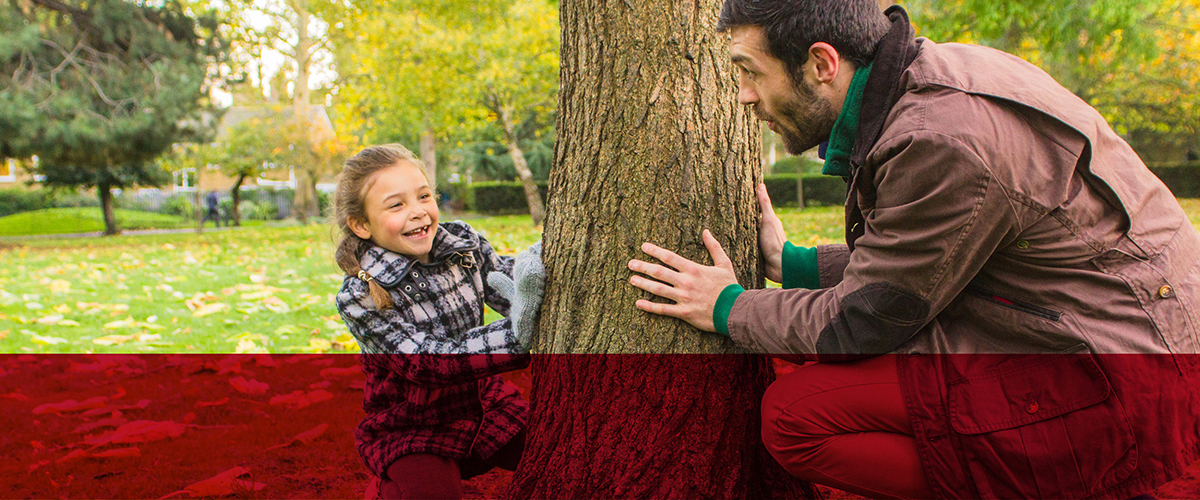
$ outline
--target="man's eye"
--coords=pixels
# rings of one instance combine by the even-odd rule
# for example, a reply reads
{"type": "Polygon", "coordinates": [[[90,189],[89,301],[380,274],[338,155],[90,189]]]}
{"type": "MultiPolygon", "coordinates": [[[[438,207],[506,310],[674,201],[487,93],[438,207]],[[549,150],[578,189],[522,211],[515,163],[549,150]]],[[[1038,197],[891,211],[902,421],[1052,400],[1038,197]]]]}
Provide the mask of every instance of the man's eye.
{"type": "Polygon", "coordinates": [[[401,205],[401,203],[394,203],[388,207],[389,209],[394,208],[400,207],[401,205]]]}

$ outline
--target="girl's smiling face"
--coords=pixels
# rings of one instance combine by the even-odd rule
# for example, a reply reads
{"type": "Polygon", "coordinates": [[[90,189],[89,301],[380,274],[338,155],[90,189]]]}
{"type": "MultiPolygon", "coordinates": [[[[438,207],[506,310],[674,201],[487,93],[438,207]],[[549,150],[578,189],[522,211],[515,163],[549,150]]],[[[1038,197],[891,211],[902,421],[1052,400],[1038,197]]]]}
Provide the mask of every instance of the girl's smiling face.
{"type": "Polygon", "coordinates": [[[432,244],[436,233],[439,213],[434,193],[421,169],[416,165],[407,161],[400,161],[394,165],[377,171],[366,180],[363,200],[366,222],[351,218],[347,221],[352,231],[361,238],[369,240],[383,248],[415,259],[423,263],[429,263],[432,244]]]}

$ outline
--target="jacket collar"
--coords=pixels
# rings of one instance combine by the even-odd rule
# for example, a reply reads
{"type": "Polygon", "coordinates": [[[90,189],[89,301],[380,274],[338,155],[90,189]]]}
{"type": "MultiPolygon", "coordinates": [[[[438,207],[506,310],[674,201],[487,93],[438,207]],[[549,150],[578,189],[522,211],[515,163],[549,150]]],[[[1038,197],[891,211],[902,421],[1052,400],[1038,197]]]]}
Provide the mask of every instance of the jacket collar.
{"type": "Polygon", "coordinates": [[[850,158],[860,119],[863,97],[866,85],[871,69],[871,63],[866,66],[857,69],[854,74],[841,111],[833,127],[826,151],[822,174],[847,178],[850,176],[850,158]]]}
{"type": "Polygon", "coordinates": [[[867,82],[861,105],[860,120],[850,157],[851,170],[856,170],[864,164],[869,152],[882,133],[883,126],[890,111],[903,94],[900,84],[901,76],[917,56],[918,46],[906,11],[898,5],[893,5],[884,12],[892,20],[892,26],[879,42],[867,82]]]}
{"type": "MultiPolygon", "coordinates": [[[[457,222],[439,223],[431,251],[431,265],[455,257],[474,263],[473,257],[459,255],[479,248],[478,236],[465,223],[457,222]]],[[[408,273],[411,267],[419,261],[378,246],[371,246],[360,259],[360,267],[380,285],[390,287],[401,281],[408,273]]]]}

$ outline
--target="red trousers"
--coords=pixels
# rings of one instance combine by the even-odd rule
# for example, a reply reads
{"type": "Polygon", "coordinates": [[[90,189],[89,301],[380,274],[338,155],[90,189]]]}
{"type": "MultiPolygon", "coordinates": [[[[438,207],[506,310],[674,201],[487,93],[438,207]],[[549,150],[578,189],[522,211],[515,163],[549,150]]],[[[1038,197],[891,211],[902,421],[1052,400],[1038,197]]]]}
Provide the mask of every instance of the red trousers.
{"type": "Polygon", "coordinates": [[[872,498],[929,498],[933,496],[921,466],[912,429],[901,395],[894,356],[885,355],[848,363],[815,363],[803,366],[773,382],[764,396],[762,408],[762,435],[764,444],[774,458],[792,474],[803,479],[872,498]]]}
{"type": "Polygon", "coordinates": [[[382,480],[379,487],[379,498],[386,499],[457,500],[463,497],[461,482],[489,471],[496,467],[511,471],[516,469],[523,453],[526,433],[522,432],[486,460],[473,455],[461,461],[430,454],[414,454],[401,457],[389,466],[387,472],[388,477],[382,480]]]}

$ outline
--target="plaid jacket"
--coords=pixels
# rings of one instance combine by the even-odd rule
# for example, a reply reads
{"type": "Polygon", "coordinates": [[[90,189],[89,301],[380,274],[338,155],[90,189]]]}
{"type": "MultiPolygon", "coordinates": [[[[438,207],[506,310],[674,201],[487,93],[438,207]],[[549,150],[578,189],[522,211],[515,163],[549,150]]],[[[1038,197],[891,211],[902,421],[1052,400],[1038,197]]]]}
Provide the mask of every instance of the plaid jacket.
{"type": "Polygon", "coordinates": [[[499,313],[508,315],[510,304],[486,284],[486,275],[494,270],[511,275],[513,258],[500,255],[465,222],[440,223],[431,251],[431,262],[427,265],[379,247],[371,247],[360,260],[362,268],[390,293],[395,307],[379,311],[370,298],[367,283],[353,276],[346,277],[336,299],[339,312],[362,349],[361,363],[367,380],[364,390],[365,419],[355,431],[356,445],[366,464],[378,477],[385,478],[388,465],[405,454],[427,453],[460,460],[473,454],[486,459],[525,427],[529,407],[515,388],[496,375],[528,366],[529,355],[521,351],[507,318],[483,326],[484,301],[499,313]]]}

